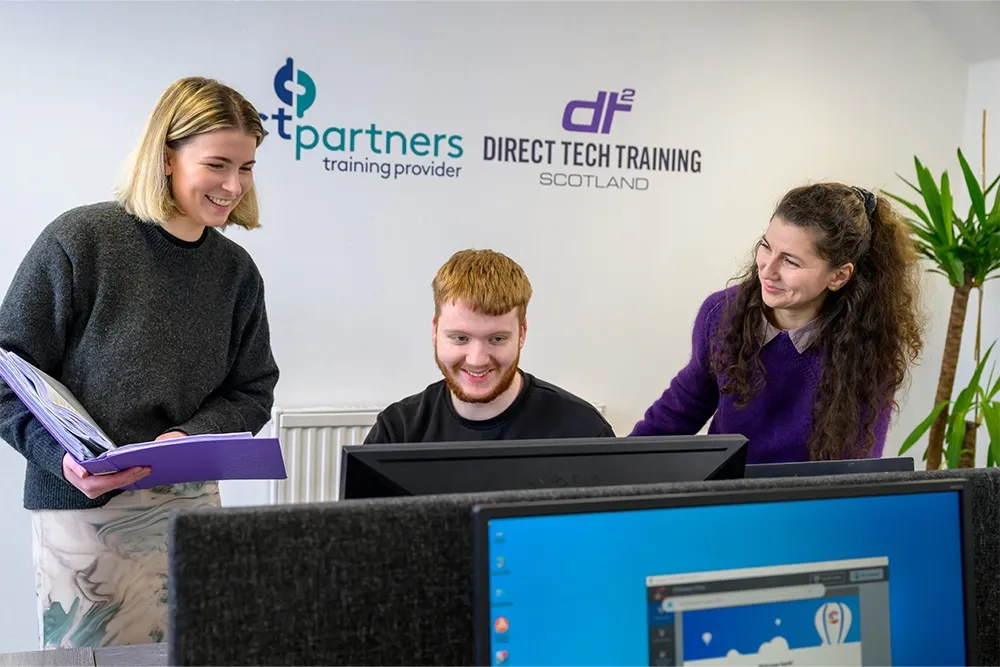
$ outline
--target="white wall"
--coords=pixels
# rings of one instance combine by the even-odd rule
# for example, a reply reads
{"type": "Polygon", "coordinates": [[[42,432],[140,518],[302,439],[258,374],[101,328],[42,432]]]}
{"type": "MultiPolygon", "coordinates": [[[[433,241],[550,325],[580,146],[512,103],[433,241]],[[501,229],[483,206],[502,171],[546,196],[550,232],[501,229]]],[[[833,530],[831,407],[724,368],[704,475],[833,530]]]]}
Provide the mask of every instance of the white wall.
{"type": "MultiPolygon", "coordinates": [[[[112,179],[159,94],[173,79],[190,74],[212,75],[234,85],[270,114],[278,108],[271,77],[288,56],[314,78],[319,94],[305,119],[318,126],[337,125],[462,134],[465,148],[460,178],[383,180],[373,175],[324,173],[317,154],[296,162],[291,145],[272,133],[259,152],[257,173],[266,227],[253,233],[232,233],[254,255],[266,279],[275,353],[283,374],[276,393],[279,406],[382,404],[419,390],[437,377],[430,346],[431,277],[451,252],[467,246],[489,246],[508,253],[524,266],[535,287],[523,367],[584,397],[605,403],[615,430],[624,435],[689,356],[690,324],[701,300],[733,275],[784,190],[807,181],[837,179],[873,188],[896,187],[895,172],[909,173],[913,153],[936,165],[948,161],[962,136],[967,67],[909,3],[495,3],[282,3],[1,4],[0,13],[0,121],[5,157],[0,169],[4,240],[0,250],[0,290],[43,225],[69,206],[109,198],[112,179]],[[540,166],[483,161],[483,135],[589,140],[560,128],[562,110],[567,101],[627,87],[637,90],[633,111],[618,115],[606,142],[701,149],[702,173],[641,173],[604,169],[574,171],[650,179],[645,193],[538,186],[540,166]]],[[[0,651],[32,648],[35,632],[28,518],[20,506],[23,465],[11,449],[0,449],[0,523],[8,537],[0,568],[4,621],[0,626],[0,651]]],[[[928,297],[936,315],[925,367],[917,370],[913,391],[920,396],[890,433],[889,453],[918,421],[934,388],[947,296],[931,284],[928,297]]]]}

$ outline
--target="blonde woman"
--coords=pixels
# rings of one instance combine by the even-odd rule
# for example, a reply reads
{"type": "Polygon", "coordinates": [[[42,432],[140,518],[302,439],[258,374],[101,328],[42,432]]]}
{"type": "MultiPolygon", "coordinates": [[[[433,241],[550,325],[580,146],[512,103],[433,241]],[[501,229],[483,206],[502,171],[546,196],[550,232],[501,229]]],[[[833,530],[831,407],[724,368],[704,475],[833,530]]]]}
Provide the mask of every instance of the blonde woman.
{"type": "MultiPolygon", "coordinates": [[[[114,201],[82,206],[65,212],[44,229],[23,260],[0,307],[0,346],[21,356],[68,386],[112,440],[124,443],[216,432],[259,431],[267,421],[279,372],[271,352],[262,278],[248,253],[219,231],[233,224],[250,230],[260,226],[252,173],[256,151],[265,135],[256,109],[236,91],[209,78],[185,78],[170,85],[155,107],[114,201]]],[[[0,435],[27,459],[23,504],[32,514],[40,647],[90,647],[163,641],[167,633],[167,519],[172,509],[220,504],[217,482],[158,487],[140,491],[122,490],[150,472],[138,467],[102,477],[89,475],[72,460],[14,395],[0,381],[0,435]]]]}

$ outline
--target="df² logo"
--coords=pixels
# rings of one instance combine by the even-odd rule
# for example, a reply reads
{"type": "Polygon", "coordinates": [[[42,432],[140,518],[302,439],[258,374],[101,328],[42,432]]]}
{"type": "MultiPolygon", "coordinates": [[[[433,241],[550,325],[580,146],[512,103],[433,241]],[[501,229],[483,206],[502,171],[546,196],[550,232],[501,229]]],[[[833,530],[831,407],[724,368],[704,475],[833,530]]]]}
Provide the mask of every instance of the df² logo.
{"type": "Polygon", "coordinates": [[[296,117],[301,119],[308,108],[314,103],[316,95],[316,87],[312,78],[303,70],[294,68],[293,59],[289,57],[284,65],[277,70],[273,83],[275,92],[279,100],[286,105],[294,108],[296,117]],[[292,83],[297,84],[298,87],[293,99],[292,83]]]}
{"type": "Polygon", "coordinates": [[[562,120],[562,126],[564,130],[574,132],[607,134],[610,132],[615,112],[631,112],[635,94],[635,89],[625,88],[620,93],[615,91],[599,91],[596,100],[572,100],[565,107],[562,120]],[[589,122],[578,122],[574,120],[574,113],[577,109],[590,113],[589,122]]]}

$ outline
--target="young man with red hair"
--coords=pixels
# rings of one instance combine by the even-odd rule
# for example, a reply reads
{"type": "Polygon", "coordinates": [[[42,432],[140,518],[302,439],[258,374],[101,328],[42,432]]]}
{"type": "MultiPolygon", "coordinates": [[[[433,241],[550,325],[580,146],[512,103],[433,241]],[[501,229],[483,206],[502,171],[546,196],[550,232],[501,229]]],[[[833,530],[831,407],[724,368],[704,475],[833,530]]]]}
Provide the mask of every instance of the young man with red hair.
{"type": "Polygon", "coordinates": [[[455,253],[440,269],[432,282],[435,310],[432,331],[436,362],[444,377],[421,392],[392,404],[381,413],[364,443],[392,443],[599,437],[614,437],[613,429],[592,404],[518,368],[527,328],[526,309],[533,290],[522,268],[510,258],[491,250],[465,250],[455,253]]]}

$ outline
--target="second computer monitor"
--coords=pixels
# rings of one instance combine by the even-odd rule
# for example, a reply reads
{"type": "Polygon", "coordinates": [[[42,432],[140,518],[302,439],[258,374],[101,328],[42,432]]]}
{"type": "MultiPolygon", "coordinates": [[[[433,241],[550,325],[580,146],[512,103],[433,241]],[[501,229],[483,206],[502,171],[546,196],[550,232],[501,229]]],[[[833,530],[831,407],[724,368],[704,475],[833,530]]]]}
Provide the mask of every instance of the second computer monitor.
{"type": "Polygon", "coordinates": [[[341,463],[340,499],[554,488],[644,484],[743,478],[745,470],[747,439],[738,435],[696,435],[692,436],[650,436],[644,437],[523,440],[361,445],[343,447],[341,463]]]}

